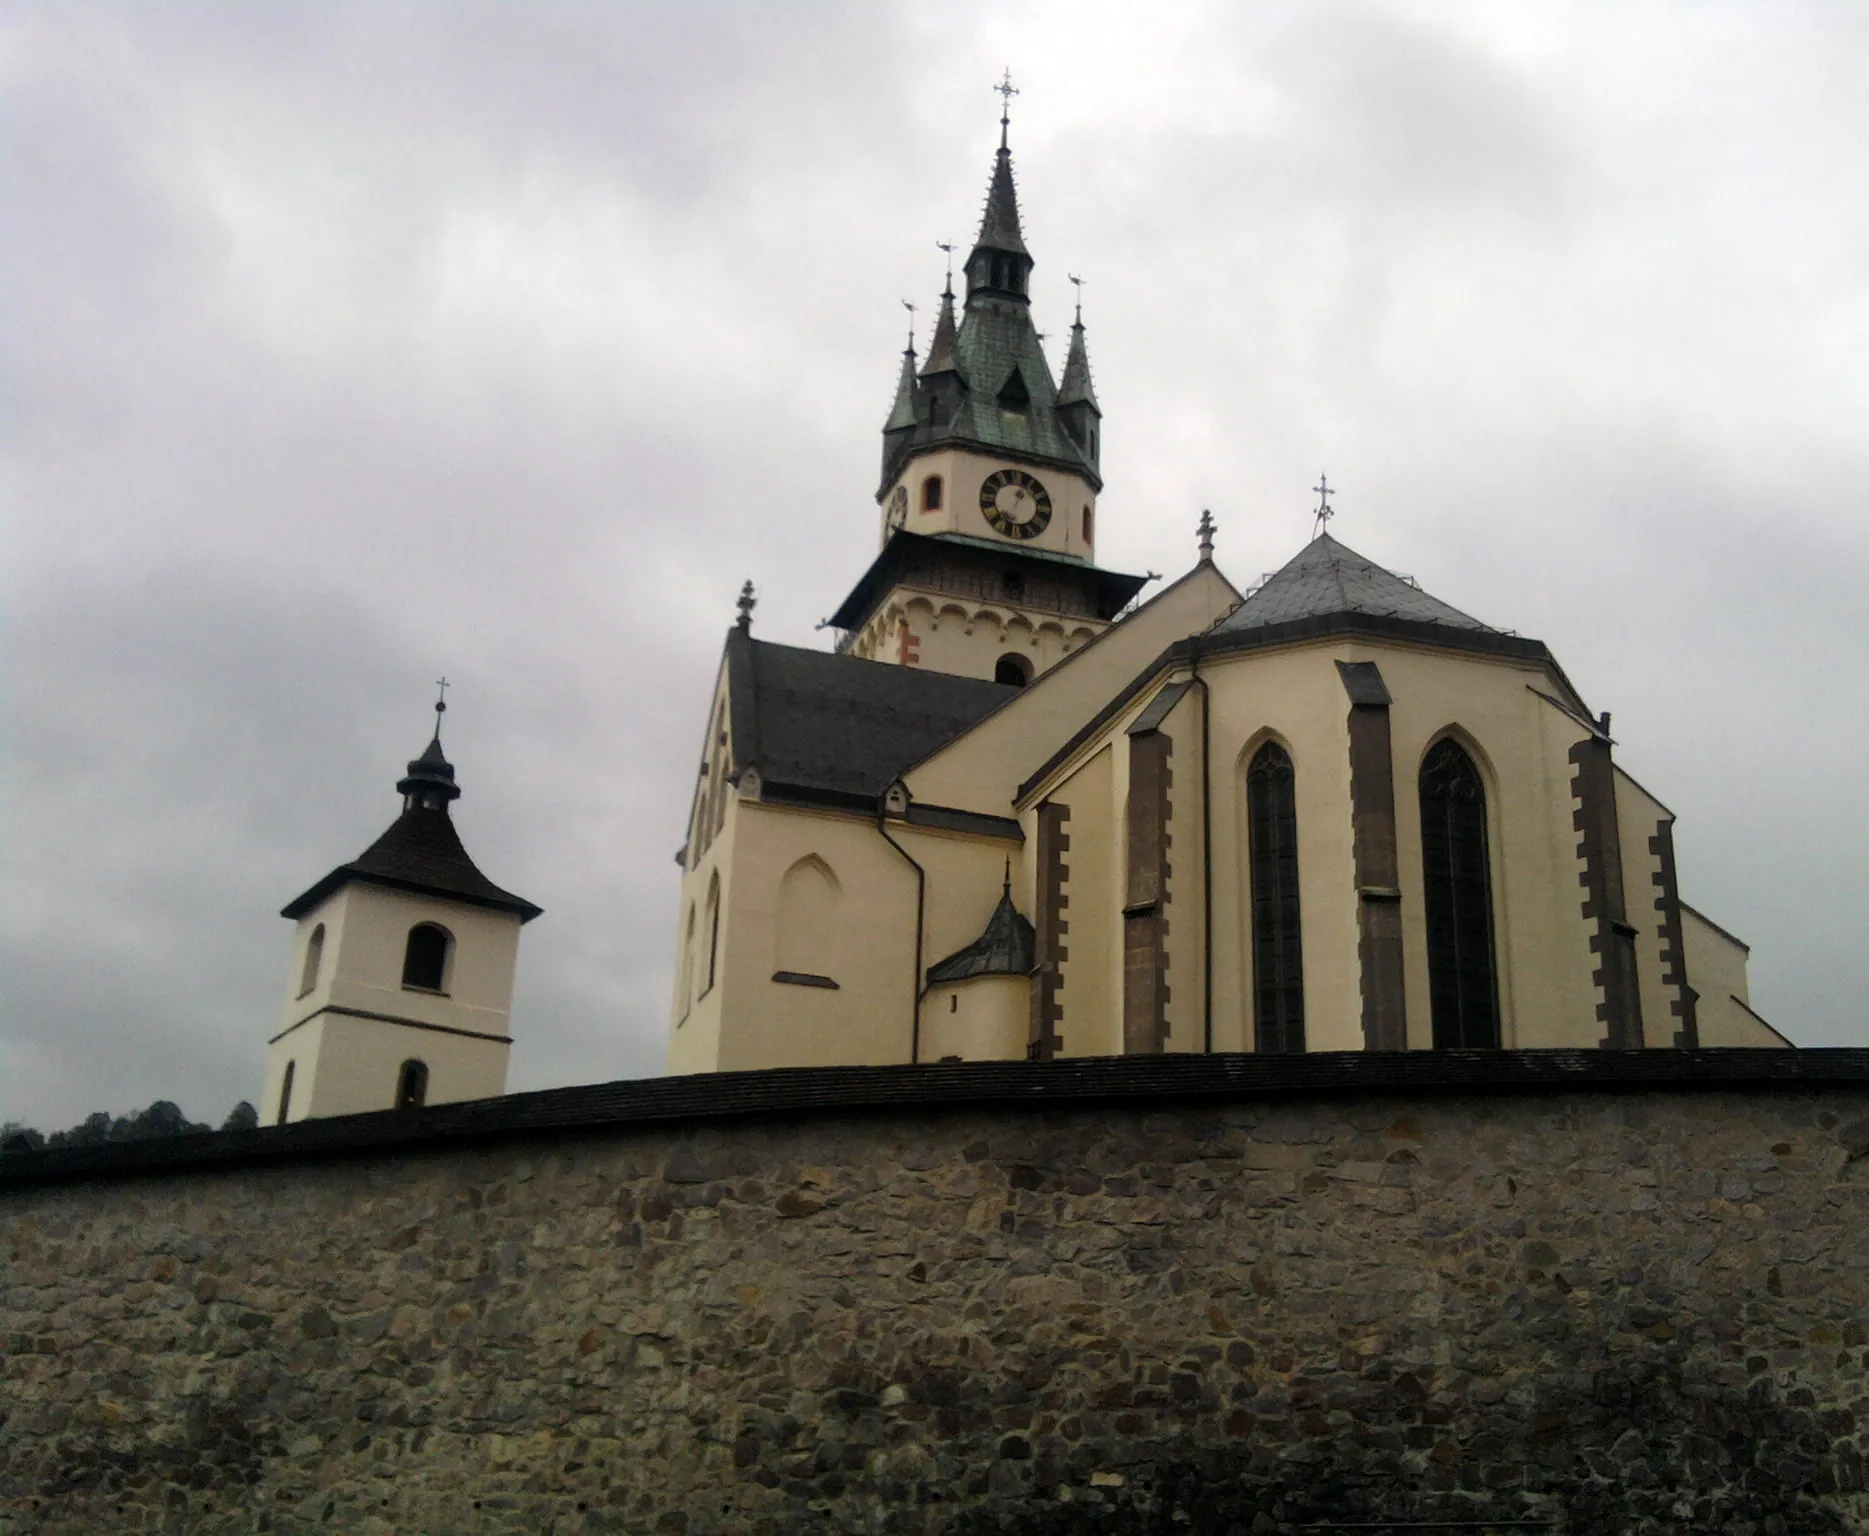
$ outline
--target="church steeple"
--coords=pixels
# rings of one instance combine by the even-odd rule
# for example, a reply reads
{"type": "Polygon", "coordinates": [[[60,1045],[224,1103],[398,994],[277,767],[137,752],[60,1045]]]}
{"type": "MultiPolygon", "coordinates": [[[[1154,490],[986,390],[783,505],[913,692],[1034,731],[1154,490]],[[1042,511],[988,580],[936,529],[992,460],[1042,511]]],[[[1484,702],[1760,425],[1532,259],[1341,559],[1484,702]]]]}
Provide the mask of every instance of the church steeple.
{"type": "Polygon", "coordinates": [[[1016,92],[1008,75],[998,88],[1004,99],[1001,121],[1002,131],[978,238],[966,264],[968,309],[975,308],[976,300],[992,297],[1029,305],[1029,278],[1034,263],[1023,241],[1009,149],[1009,100],[1016,92]]]}

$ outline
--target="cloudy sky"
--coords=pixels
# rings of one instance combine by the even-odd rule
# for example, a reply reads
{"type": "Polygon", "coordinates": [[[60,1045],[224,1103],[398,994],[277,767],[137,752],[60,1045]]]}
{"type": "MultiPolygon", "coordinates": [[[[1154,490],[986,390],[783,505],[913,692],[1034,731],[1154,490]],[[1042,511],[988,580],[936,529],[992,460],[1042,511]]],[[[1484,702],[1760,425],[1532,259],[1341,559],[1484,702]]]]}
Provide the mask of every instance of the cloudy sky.
{"type": "Polygon", "coordinates": [[[1320,468],[1341,488],[1335,533],[1486,621],[1546,639],[1594,708],[1614,710],[1621,761],[1674,809],[1686,897],[1752,943],[1753,1002],[1801,1044],[1866,1043],[1869,716],[1869,9],[1857,4],[888,4],[56,3],[0,10],[3,438],[4,891],[0,891],[0,1114],[49,1128],[167,1096],[210,1120],[257,1091],[288,968],[283,902],[375,838],[398,810],[392,784],[425,739],[434,677],[453,679],[446,738],[466,791],[456,818],[486,873],[548,909],[526,933],[516,1005],[515,1089],[660,1070],[680,838],[708,689],[741,580],[759,583],[758,633],[804,645],[872,553],[873,483],[905,315],[940,290],[939,239],[969,240],[989,172],[1002,67],[1020,84],[1012,134],[1041,327],[1061,336],[1078,272],[1106,423],[1101,556],[1119,569],[1183,570],[1201,506],[1215,509],[1222,566],[1244,583],[1296,552],[1320,468]]]}

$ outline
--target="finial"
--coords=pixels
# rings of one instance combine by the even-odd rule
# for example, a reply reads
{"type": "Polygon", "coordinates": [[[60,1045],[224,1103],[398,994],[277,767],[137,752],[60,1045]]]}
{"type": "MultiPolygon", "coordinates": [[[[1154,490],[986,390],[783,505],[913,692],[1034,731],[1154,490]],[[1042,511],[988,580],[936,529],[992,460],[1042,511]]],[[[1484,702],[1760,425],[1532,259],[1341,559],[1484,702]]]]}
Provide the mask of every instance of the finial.
{"type": "Polygon", "coordinates": [[[753,613],[757,600],[753,583],[749,579],[743,585],[737,603],[739,615],[736,626],[743,631],[750,632],[753,613]]]}
{"type": "Polygon", "coordinates": [[[1010,890],[1010,859],[1008,855],[1005,861],[1005,870],[1003,880],[1003,896],[1009,896],[1010,890]]]}
{"type": "Polygon", "coordinates": [[[914,322],[917,306],[912,302],[905,299],[900,302],[908,312],[909,317],[908,328],[908,341],[905,350],[909,355],[913,356],[915,343],[914,322]]]}
{"type": "Polygon", "coordinates": [[[1073,274],[1067,274],[1068,281],[1073,285],[1076,291],[1074,326],[1081,327],[1082,291],[1085,281],[1081,276],[1073,274]]]}
{"type": "Polygon", "coordinates": [[[1020,93],[1019,89],[1012,84],[1009,66],[1005,71],[1001,82],[992,89],[1002,95],[1002,115],[1001,119],[1002,137],[1000,148],[1003,153],[1008,149],[1009,110],[1011,97],[1020,93]]]}
{"type": "Polygon", "coordinates": [[[1204,508],[1197,531],[1200,560],[1204,563],[1211,562],[1213,556],[1215,524],[1210,510],[1204,508]]]}
{"type": "Polygon", "coordinates": [[[936,245],[946,256],[946,277],[944,289],[944,297],[952,298],[952,258],[954,247],[953,242],[937,241],[936,245]]]}
{"type": "Polygon", "coordinates": [[[1329,497],[1335,493],[1328,485],[1326,475],[1320,474],[1320,485],[1312,489],[1320,495],[1320,502],[1315,511],[1314,539],[1325,532],[1327,523],[1336,514],[1329,504],[1329,497]]]}
{"type": "Polygon", "coordinates": [[[435,739],[438,740],[441,722],[441,718],[447,707],[445,701],[445,693],[450,684],[445,675],[437,680],[438,696],[434,708],[436,716],[435,731],[435,739]]]}

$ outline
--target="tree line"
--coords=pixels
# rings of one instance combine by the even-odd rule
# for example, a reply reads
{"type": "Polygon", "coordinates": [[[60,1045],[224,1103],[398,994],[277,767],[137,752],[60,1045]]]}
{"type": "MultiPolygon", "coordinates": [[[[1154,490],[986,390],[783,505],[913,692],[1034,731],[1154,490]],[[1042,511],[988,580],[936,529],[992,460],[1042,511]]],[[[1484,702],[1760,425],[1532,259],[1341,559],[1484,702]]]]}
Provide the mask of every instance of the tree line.
{"type": "MultiPolygon", "coordinates": [[[[191,1122],[177,1104],[159,1099],[145,1109],[118,1116],[102,1111],[93,1113],[76,1126],[49,1134],[13,1121],[0,1126],[0,1155],[51,1149],[143,1141],[210,1132],[215,1128],[207,1123],[191,1122]]],[[[224,1131],[250,1130],[258,1126],[257,1112],[252,1104],[241,1100],[219,1128],[224,1131]]]]}

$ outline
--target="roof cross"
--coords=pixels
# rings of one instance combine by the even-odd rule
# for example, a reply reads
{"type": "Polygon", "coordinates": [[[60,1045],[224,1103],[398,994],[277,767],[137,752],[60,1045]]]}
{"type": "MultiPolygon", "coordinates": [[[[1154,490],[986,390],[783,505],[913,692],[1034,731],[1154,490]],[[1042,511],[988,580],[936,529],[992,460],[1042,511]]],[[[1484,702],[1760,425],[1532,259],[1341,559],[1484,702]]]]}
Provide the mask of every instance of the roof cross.
{"type": "Polygon", "coordinates": [[[1197,531],[1200,558],[1202,562],[1209,562],[1213,558],[1215,523],[1210,510],[1203,508],[1197,531]]]}
{"type": "Polygon", "coordinates": [[[1336,514],[1329,504],[1329,497],[1336,492],[1328,486],[1327,477],[1321,473],[1319,486],[1312,488],[1320,497],[1320,503],[1314,512],[1315,522],[1313,538],[1323,533],[1329,520],[1336,514]]]}
{"type": "Polygon", "coordinates": [[[450,684],[448,679],[444,676],[437,680],[438,696],[434,708],[436,717],[435,730],[435,738],[438,742],[441,718],[447,707],[445,701],[445,693],[450,684]]]}
{"type": "Polygon", "coordinates": [[[1003,97],[1001,122],[1002,130],[1001,150],[1008,148],[1007,133],[1009,126],[1009,111],[1011,97],[1020,93],[1018,88],[1012,84],[1008,66],[1001,81],[992,88],[1003,97]]]}
{"type": "Polygon", "coordinates": [[[757,600],[753,583],[749,579],[744,583],[737,602],[739,617],[737,623],[739,628],[744,631],[750,631],[753,613],[757,600]]]}

